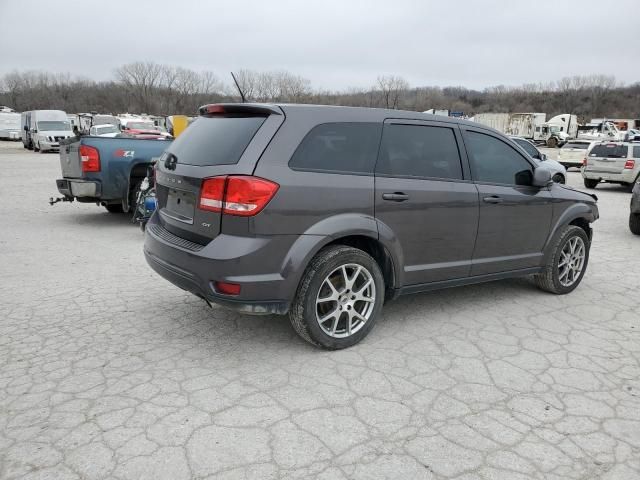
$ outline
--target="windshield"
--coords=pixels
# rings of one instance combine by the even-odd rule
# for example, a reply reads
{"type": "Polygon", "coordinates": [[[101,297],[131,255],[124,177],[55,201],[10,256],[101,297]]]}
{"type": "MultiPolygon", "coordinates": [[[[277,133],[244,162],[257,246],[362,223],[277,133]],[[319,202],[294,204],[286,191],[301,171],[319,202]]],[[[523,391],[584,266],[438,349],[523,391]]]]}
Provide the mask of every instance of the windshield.
{"type": "Polygon", "coordinates": [[[628,151],[628,147],[624,145],[614,144],[608,144],[604,145],[595,145],[588,156],[593,157],[618,158],[626,158],[628,151]]]}
{"type": "Polygon", "coordinates": [[[40,121],[36,123],[39,131],[67,131],[71,130],[70,123],[69,121],[40,121]]]}
{"type": "Polygon", "coordinates": [[[98,134],[118,133],[120,131],[119,130],[116,126],[112,125],[105,125],[107,126],[102,126],[96,127],[96,130],[98,134]]]}
{"type": "Polygon", "coordinates": [[[570,142],[565,144],[562,148],[565,149],[579,149],[584,150],[588,149],[589,143],[575,142],[570,142]]]}
{"type": "Polygon", "coordinates": [[[130,122],[128,123],[127,124],[127,128],[134,129],[154,130],[158,130],[157,129],[153,124],[141,122],[130,122]]]}

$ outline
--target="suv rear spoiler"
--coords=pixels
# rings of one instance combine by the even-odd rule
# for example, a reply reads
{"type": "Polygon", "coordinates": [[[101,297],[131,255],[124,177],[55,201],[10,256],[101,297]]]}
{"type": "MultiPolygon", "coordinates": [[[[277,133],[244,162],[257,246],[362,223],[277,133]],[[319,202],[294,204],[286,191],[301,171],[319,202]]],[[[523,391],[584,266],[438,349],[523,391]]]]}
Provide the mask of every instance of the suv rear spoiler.
{"type": "Polygon", "coordinates": [[[218,104],[210,104],[199,107],[198,111],[201,116],[232,114],[264,115],[266,116],[274,114],[277,115],[283,115],[282,110],[277,106],[268,104],[250,103],[220,103],[218,104]]]}

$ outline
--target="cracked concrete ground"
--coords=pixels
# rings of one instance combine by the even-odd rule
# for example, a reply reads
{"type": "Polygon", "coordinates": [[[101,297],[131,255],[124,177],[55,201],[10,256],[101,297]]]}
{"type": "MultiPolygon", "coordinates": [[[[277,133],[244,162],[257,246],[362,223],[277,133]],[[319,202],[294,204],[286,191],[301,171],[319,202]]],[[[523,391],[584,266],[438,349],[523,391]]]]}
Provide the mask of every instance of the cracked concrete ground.
{"type": "MultiPolygon", "coordinates": [[[[286,318],[242,316],[219,308],[209,309],[203,302],[158,278],[143,261],[141,232],[124,218],[92,205],[68,204],[46,205],[59,173],[58,154],[27,153],[19,143],[0,144],[0,197],[2,205],[0,247],[0,479],[259,479],[284,478],[353,479],[640,479],[640,240],[627,229],[629,193],[616,186],[599,186],[601,218],[596,224],[590,265],[581,287],[567,297],[542,293],[524,278],[404,297],[387,305],[377,326],[362,343],[343,352],[326,352],[313,348],[295,336],[286,318]]],[[[570,184],[581,185],[580,173],[570,172],[570,184]]]]}

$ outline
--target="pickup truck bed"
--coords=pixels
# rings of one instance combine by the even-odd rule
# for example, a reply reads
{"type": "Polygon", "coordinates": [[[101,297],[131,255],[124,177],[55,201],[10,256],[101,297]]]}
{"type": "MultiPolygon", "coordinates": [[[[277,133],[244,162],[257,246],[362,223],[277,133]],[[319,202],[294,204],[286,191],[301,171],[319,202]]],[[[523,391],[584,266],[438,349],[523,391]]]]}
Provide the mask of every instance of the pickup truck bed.
{"type": "Polygon", "coordinates": [[[171,142],[167,140],[99,137],[95,136],[81,136],[62,141],[60,145],[60,159],[62,178],[56,180],[57,188],[67,201],[75,200],[86,203],[95,203],[105,206],[110,212],[129,211],[133,194],[138,184],[146,176],[147,168],[154,158],[158,158],[171,142]],[[80,152],[83,146],[96,150],[99,157],[99,166],[97,171],[83,171],[83,162],[80,152]]]}

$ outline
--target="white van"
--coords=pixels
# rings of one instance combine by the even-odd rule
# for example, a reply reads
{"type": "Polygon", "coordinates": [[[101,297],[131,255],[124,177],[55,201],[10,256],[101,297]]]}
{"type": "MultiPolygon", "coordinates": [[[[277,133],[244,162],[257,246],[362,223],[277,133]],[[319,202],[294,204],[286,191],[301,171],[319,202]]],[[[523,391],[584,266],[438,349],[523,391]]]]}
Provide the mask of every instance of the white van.
{"type": "Polygon", "coordinates": [[[19,140],[21,137],[20,130],[21,132],[21,117],[20,113],[10,112],[0,112],[0,140],[19,140]]]}
{"type": "Polygon", "coordinates": [[[34,151],[46,151],[59,150],[59,142],[60,140],[74,136],[71,126],[71,123],[67,115],[64,111],[56,110],[36,110],[31,112],[31,137],[34,151]]]}

